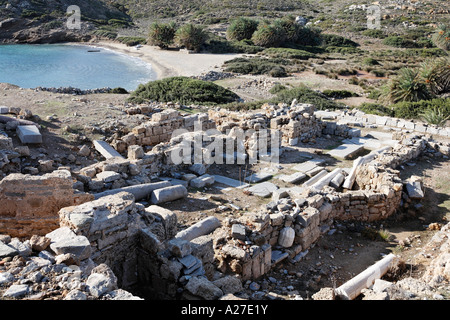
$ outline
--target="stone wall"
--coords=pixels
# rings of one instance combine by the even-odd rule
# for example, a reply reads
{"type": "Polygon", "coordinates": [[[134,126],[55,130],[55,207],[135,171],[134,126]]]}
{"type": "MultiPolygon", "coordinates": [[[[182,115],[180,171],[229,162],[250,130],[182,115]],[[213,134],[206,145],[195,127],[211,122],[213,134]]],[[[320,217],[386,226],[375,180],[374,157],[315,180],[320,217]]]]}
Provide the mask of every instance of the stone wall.
{"type": "MultiPolygon", "coordinates": [[[[356,109],[348,111],[340,111],[338,110],[330,112],[322,111],[316,112],[317,117],[323,120],[336,120],[335,125],[347,125],[361,127],[376,127],[380,126],[385,127],[390,127],[397,130],[407,130],[411,132],[415,132],[421,134],[428,134],[443,137],[450,137],[450,127],[439,127],[435,125],[429,124],[416,120],[409,120],[398,118],[368,114],[365,113],[356,109]]],[[[334,126],[331,123],[330,126],[334,126]]],[[[329,134],[333,134],[331,131],[329,134]]]]}
{"type": "Polygon", "coordinates": [[[202,123],[202,130],[207,130],[215,127],[214,123],[208,120],[208,114],[197,114],[185,116],[181,116],[179,111],[172,109],[166,109],[161,112],[153,113],[151,120],[133,128],[131,132],[118,139],[112,140],[111,145],[120,153],[125,152],[130,145],[149,146],[154,146],[163,142],[167,142],[171,139],[174,132],[179,129],[190,131],[194,131],[194,124],[198,121],[202,123]]]}
{"type": "Polygon", "coordinates": [[[308,142],[321,135],[322,129],[321,123],[314,115],[314,106],[307,104],[298,104],[295,100],[291,105],[283,104],[276,105],[270,104],[264,104],[259,112],[245,112],[231,111],[223,109],[215,110],[211,109],[208,113],[210,119],[214,121],[218,130],[225,133],[234,127],[238,127],[244,130],[248,130],[252,129],[257,131],[263,129],[279,130],[281,134],[281,141],[285,144],[296,144],[300,141],[304,142],[308,142]]]}
{"type": "Polygon", "coordinates": [[[0,234],[8,234],[14,237],[25,237],[33,235],[43,235],[59,227],[59,220],[58,211],[62,208],[82,203],[93,199],[92,195],[81,193],[75,193],[72,187],[73,182],[70,172],[66,170],[58,170],[51,173],[40,176],[35,176],[19,174],[11,174],[0,181],[0,234]]]}
{"type": "Polygon", "coordinates": [[[274,200],[256,212],[249,212],[236,219],[229,219],[227,224],[215,232],[215,252],[218,269],[225,273],[238,274],[243,280],[254,279],[266,273],[279,262],[285,259],[289,259],[293,262],[299,261],[307,253],[309,248],[319,239],[321,235],[329,231],[334,221],[350,220],[355,221],[376,221],[385,219],[397,212],[408,193],[405,182],[400,179],[398,171],[392,168],[419,155],[427,145],[423,139],[402,140],[404,142],[391,150],[387,149],[371,161],[358,167],[352,190],[343,190],[327,186],[320,191],[308,188],[284,198],[274,200]]]}

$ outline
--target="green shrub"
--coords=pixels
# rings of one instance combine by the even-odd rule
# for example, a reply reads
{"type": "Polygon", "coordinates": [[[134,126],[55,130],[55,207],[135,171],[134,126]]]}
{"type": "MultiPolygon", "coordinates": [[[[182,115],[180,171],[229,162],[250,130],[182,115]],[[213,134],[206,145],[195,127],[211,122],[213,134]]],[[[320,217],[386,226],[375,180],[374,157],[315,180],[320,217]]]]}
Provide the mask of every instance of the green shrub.
{"type": "Polygon", "coordinates": [[[108,39],[112,40],[116,39],[118,33],[110,30],[101,29],[97,29],[92,32],[93,35],[104,38],[108,38],[108,39]]]}
{"type": "Polygon", "coordinates": [[[436,99],[417,101],[419,102],[401,102],[391,105],[394,112],[394,116],[399,118],[410,119],[418,119],[428,110],[433,109],[440,110],[444,118],[450,116],[450,99],[436,98],[436,99]]]}
{"type": "Polygon", "coordinates": [[[382,30],[376,29],[369,29],[362,32],[363,35],[366,36],[374,38],[384,39],[386,36],[386,35],[382,30]]]}
{"type": "Polygon", "coordinates": [[[283,85],[279,84],[276,84],[268,91],[272,94],[276,94],[283,90],[288,89],[283,85]]]}
{"type": "Polygon", "coordinates": [[[322,93],[326,96],[330,98],[338,99],[342,99],[352,97],[356,97],[360,96],[356,93],[346,90],[324,90],[322,93]]]}
{"type": "Polygon", "coordinates": [[[383,44],[395,47],[404,48],[415,48],[419,47],[414,41],[403,38],[405,37],[397,36],[388,36],[383,40],[383,44]]]}
{"type": "Polygon", "coordinates": [[[377,60],[373,58],[368,57],[364,59],[362,63],[365,65],[367,65],[372,66],[381,64],[377,61],[377,60]]]}
{"type": "Polygon", "coordinates": [[[256,31],[259,22],[255,20],[243,17],[239,17],[231,22],[226,32],[226,36],[228,40],[233,40],[240,41],[246,39],[251,39],[252,35],[256,31]]]}
{"type": "Polygon", "coordinates": [[[159,47],[163,49],[168,48],[172,43],[173,45],[176,30],[176,26],[174,22],[166,24],[155,22],[151,24],[149,30],[148,39],[148,43],[159,47]]]}
{"type": "Polygon", "coordinates": [[[287,75],[287,73],[284,67],[280,66],[274,66],[268,73],[268,75],[272,77],[286,77],[287,75]]]}
{"type": "Polygon", "coordinates": [[[303,50],[288,48],[268,48],[263,51],[262,54],[267,55],[271,57],[276,58],[293,59],[306,60],[310,58],[314,58],[316,55],[312,53],[303,50]]]}
{"type": "Polygon", "coordinates": [[[198,52],[206,41],[208,36],[202,27],[191,24],[186,24],[181,27],[176,31],[174,40],[177,45],[184,47],[189,50],[193,51],[198,52]]]}
{"type": "Polygon", "coordinates": [[[288,89],[280,91],[277,95],[278,96],[271,101],[274,103],[285,103],[290,104],[295,98],[300,103],[309,103],[314,105],[316,109],[321,110],[331,109],[332,110],[339,109],[343,108],[344,105],[331,100],[324,95],[320,93],[303,86],[301,87],[297,87],[292,89],[288,89]]]}
{"type": "Polygon", "coordinates": [[[258,75],[265,74],[269,74],[273,69],[281,66],[282,65],[288,65],[289,61],[282,59],[268,59],[255,57],[253,58],[236,58],[225,62],[224,64],[225,68],[224,71],[229,72],[244,74],[258,75]]]}
{"type": "Polygon", "coordinates": [[[128,91],[125,89],[121,87],[118,87],[114,88],[110,90],[109,89],[109,93],[116,94],[128,94],[128,91]]]}
{"type": "Polygon", "coordinates": [[[326,52],[333,53],[337,53],[345,55],[350,54],[356,54],[362,52],[362,50],[358,48],[354,47],[343,47],[333,46],[329,46],[325,48],[326,52]]]}
{"type": "Polygon", "coordinates": [[[135,46],[139,44],[146,44],[148,40],[142,37],[128,37],[123,36],[125,37],[117,37],[116,40],[128,46],[135,46]]]}
{"type": "Polygon", "coordinates": [[[203,104],[207,105],[222,104],[236,101],[240,98],[234,93],[229,90],[210,82],[184,77],[173,77],[155,81],[153,81],[139,85],[137,89],[131,93],[129,100],[130,102],[141,103],[148,101],[169,102],[169,101],[176,102],[183,104],[203,104]]]}
{"type": "Polygon", "coordinates": [[[265,48],[272,47],[276,47],[281,45],[285,41],[286,37],[283,29],[279,26],[273,24],[263,23],[259,23],[257,30],[253,34],[251,39],[254,44],[258,46],[267,47],[265,48]]]}
{"type": "MultiPolygon", "coordinates": [[[[318,46],[322,44],[323,40],[321,32],[321,29],[320,29],[316,27],[303,27],[299,29],[298,30],[297,40],[295,43],[296,45],[305,46],[318,46]]],[[[315,52],[313,50],[309,52],[320,53],[321,48],[317,48],[315,52]]],[[[299,48],[297,49],[302,49],[306,50],[303,48],[299,48]]]]}
{"type": "Polygon", "coordinates": [[[357,47],[360,45],[359,44],[351,40],[341,36],[333,34],[322,34],[322,45],[326,47],[330,46],[337,47],[357,47]]]}
{"type": "Polygon", "coordinates": [[[236,53],[255,54],[264,50],[265,48],[258,46],[253,45],[250,41],[245,40],[237,41],[230,41],[223,39],[216,38],[218,39],[209,39],[205,44],[205,50],[212,53],[236,53]]]}
{"type": "Polygon", "coordinates": [[[356,109],[358,109],[367,114],[372,114],[382,116],[386,116],[393,117],[395,112],[391,109],[387,107],[380,104],[372,103],[363,103],[356,109]]]}

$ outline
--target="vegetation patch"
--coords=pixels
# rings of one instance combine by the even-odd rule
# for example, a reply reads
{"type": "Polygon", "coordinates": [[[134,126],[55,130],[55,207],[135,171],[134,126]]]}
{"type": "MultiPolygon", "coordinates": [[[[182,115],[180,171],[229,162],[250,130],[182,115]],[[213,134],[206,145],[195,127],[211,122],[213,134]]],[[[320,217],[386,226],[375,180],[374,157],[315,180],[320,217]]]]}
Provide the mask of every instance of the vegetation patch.
{"type": "Polygon", "coordinates": [[[170,102],[178,102],[182,104],[202,104],[209,105],[230,103],[238,100],[239,96],[229,90],[211,82],[188,78],[189,77],[173,77],[155,81],[153,81],[139,85],[137,89],[131,93],[129,100],[130,102],[139,103],[143,103],[147,101],[170,102]]]}

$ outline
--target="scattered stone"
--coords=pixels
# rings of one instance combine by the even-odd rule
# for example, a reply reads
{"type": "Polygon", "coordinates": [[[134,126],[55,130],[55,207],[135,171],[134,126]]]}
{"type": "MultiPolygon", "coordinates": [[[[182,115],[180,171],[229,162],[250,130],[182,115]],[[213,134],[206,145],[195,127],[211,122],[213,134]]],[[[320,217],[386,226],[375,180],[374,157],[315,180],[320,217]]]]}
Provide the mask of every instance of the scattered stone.
{"type": "Polygon", "coordinates": [[[25,144],[41,144],[43,141],[41,133],[40,133],[38,128],[34,125],[20,125],[16,127],[16,132],[21,142],[25,144]]]}
{"type": "Polygon", "coordinates": [[[270,182],[263,182],[252,186],[252,187],[247,188],[246,190],[250,192],[254,195],[259,196],[265,198],[270,197],[274,191],[278,189],[278,187],[274,184],[270,182]]]}

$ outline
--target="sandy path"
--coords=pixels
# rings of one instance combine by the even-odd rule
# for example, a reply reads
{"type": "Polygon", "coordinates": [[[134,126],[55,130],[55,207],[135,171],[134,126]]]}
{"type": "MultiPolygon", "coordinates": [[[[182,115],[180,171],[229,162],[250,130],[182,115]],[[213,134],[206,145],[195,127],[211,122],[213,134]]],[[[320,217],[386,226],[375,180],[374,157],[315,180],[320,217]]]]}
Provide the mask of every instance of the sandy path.
{"type": "Polygon", "coordinates": [[[102,41],[94,43],[87,43],[85,44],[109,49],[136,57],[137,57],[150,64],[156,73],[158,79],[174,76],[194,76],[212,70],[219,71],[224,62],[243,55],[239,54],[218,54],[196,53],[189,54],[185,52],[176,50],[162,50],[157,47],[145,45],[138,49],[134,47],[129,47],[124,44],[113,42],[102,41]]]}

